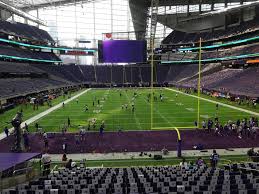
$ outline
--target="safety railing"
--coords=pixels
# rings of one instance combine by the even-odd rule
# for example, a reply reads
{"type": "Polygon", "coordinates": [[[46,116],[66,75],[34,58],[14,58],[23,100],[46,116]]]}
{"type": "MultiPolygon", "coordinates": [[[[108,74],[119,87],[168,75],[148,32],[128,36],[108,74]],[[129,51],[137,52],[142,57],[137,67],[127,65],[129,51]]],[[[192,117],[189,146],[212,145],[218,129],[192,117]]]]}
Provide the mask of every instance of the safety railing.
{"type": "Polygon", "coordinates": [[[42,175],[41,174],[40,168],[37,167],[39,160],[35,160],[31,161],[28,161],[25,165],[21,167],[20,165],[15,166],[12,168],[11,169],[0,172],[0,191],[4,189],[12,187],[18,184],[19,184],[30,181],[31,180],[38,176],[42,175]]]}

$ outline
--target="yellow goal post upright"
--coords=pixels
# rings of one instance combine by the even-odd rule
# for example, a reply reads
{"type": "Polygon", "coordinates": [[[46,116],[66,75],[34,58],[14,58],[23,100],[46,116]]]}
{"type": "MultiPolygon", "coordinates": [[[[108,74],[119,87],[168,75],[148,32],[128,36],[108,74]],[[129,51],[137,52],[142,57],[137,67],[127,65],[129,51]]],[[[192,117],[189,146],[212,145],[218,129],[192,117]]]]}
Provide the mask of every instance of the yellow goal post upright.
{"type": "Polygon", "coordinates": [[[151,118],[150,122],[151,126],[150,126],[152,130],[153,126],[153,108],[154,98],[153,100],[154,96],[153,94],[154,90],[153,76],[154,70],[153,72],[154,64],[154,55],[153,51],[154,45],[153,41],[151,40],[152,45],[151,46],[152,51],[151,52],[151,81],[150,85],[151,89],[151,93],[150,97],[151,95],[150,104],[150,112],[151,110],[150,114],[151,118]]]}
{"type": "MultiPolygon", "coordinates": [[[[195,129],[196,127],[196,126],[187,127],[177,127],[173,126],[165,127],[153,127],[153,96],[154,87],[153,82],[153,76],[154,70],[153,72],[154,64],[154,55],[153,51],[154,47],[154,39],[149,42],[153,43],[150,45],[152,50],[151,53],[151,86],[150,84],[151,90],[151,130],[175,130],[177,134],[177,157],[181,157],[182,155],[182,140],[180,132],[181,129],[195,129]]],[[[199,44],[199,54],[198,52],[199,57],[198,62],[199,60],[198,67],[198,72],[197,95],[198,96],[197,103],[197,125],[198,129],[200,126],[200,99],[201,81],[201,73],[202,51],[202,41],[200,37],[199,44]]]]}
{"type": "MultiPolygon", "coordinates": [[[[154,94],[154,57],[155,37],[158,10],[159,0],[151,0],[151,21],[149,49],[150,49],[150,59],[151,73],[150,90],[151,94],[150,105],[150,129],[152,130],[156,130],[171,129],[176,131],[177,133],[177,142],[178,157],[181,157],[181,143],[182,141],[179,128],[180,129],[187,129],[196,128],[196,126],[192,127],[178,127],[174,126],[164,127],[155,127],[153,126],[154,120],[153,120],[154,115],[153,110],[154,112],[154,97],[153,92],[154,94]]],[[[200,90],[201,70],[201,39],[200,37],[199,54],[199,67],[198,76],[199,74],[198,83],[198,102],[197,107],[198,105],[197,112],[197,120],[198,128],[200,125],[200,90]]]]}
{"type": "Polygon", "coordinates": [[[159,4],[159,0],[151,0],[150,15],[151,15],[150,22],[150,33],[149,48],[150,56],[151,74],[150,89],[151,93],[150,106],[151,111],[150,114],[150,127],[152,130],[153,124],[153,98],[154,80],[154,54],[155,40],[157,21],[158,10],[159,4]]]}
{"type": "MultiPolygon", "coordinates": [[[[151,41],[152,44],[151,45],[152,50],[151,53],[151,87],[150,85],[151,91],[151,130],[161,130],[172,129],[176,129],[177,133],[179,133],[179,130],[184,129],[196,129],[196,126],[177,126],[159,127],[154,127],[153,113],[154,109],[153,105],[154,101],[153,101],[154,83],[154,70],[153,72],[154,66],[154,55],[153,51],[154,47],[154,43],[155,42],[151,41]]],[[[198,72],[197,91],[197,126],[199,129],[200,125],[200,101],[201,83],[201,74],[202,56],[202,40],[200,37],[199,41],[198,58],[198,72]]]]}

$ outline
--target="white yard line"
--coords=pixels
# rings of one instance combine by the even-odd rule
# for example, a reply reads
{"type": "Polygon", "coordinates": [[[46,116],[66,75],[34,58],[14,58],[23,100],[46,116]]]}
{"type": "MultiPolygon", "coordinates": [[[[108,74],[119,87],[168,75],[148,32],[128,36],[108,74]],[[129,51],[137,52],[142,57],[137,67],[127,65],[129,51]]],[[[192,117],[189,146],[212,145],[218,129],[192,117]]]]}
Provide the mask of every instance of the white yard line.
{"type": "MultiPolygon", "coordinates": [[[[169,119],[168,119],[160,113],[160,111],[155,108],[155,107],[152,108],[158,113],[160,117],[170,125],[174,125],[173,126],[174,129],[175,125],[171,123],[169,119]]],[[[144,97],[144,101],[149,105],[149,104],[145,98],[144,97]]],[[[172,126],[168,127],[168,128],[172,128],[170,127],[172,126]]],[[[151,118],[152,119],[155,117],[151,118]]]]}
{"type": "MultiPolygon", "coordinates": [[[[245,109],[241,108],[226,104],[212,100],[201,97],[200,96],[200,100],[206,101],[209,102],[216,104],[218,104],[222,106],[230,108],[236,110],[247,113],[254,115],[259,116],[259,113],[255,112],[245,109]]],[[[167,90],[175,92],[186,95],[187,96],[191,96],[189,97],[197,98],[198,100],[198,96],[193,95],[189,94],[187,94],[183,92],[170,88],[164,88],[167,90]]]]}
{"type": "MultiPolygon", "coordinates": [[[[26,122],[28,125],[36,121],[45,116],[58,109],[62,107],[63,102],[66,104],[70,102],[84,94],[91,90],[92,89],[88,89],[84,91],[64,101],[46,110],[38,114],[23,122],[21,125],[22,129],[25,125],[26,122]]],[[[0,140],[4,139],[6,137],[5,134],[6,133],[1,133],[0,136],[0,140]]],[[[13,128],[9,129],[9,131],[11,132],[15,129],[13,128]]]]}

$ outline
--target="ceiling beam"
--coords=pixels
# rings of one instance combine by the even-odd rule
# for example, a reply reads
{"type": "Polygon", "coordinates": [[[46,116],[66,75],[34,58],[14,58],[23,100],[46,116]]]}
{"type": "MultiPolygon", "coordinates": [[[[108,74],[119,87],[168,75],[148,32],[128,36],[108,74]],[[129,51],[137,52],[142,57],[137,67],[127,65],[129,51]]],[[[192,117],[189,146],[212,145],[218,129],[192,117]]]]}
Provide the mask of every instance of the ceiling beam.
{"type": "Polygon", "coordinates": [[[60,6],[73,4],[78,3],[90,3],[94,1],[99,1],[97,0],[61,0],[59,1],[50,1],[45,3],[30,5],[32,6],[26,6],[22,7],[22,10],[29,11],[29,10],[33,10],[41,8],[49,7],[54,6],[60,6]]]}
{"type": "MultiPolygon", "coordinates": [[[[142,36],[144,37],[139,37],[138,31],[145,32],[146,32],[147,23],[148,11],[147,0],[146,2],[142,0],[143,1],[137,0],[129,0],[129,5],[132,18],[132,20],[135,32],[136,32],[136,39],[142,39],[146,37],[142,36]]],[[[145,34],[146,33],[142,34],[145,35],[145,34]]]]}
{"type": "MultiPolygon", "coordinates": [[[[30,6],[25,6],[21,8],[24,10],[29,10],[41,8],[46,7],[55,6],[59,6],[69,4],[73,4],[76,2],[82,2],[84,3],[96,1],[98,0],[60,0],[58,1],[52,1],[39,4],[35,4],[30,6]]],[[[200,3],[200,0],[160,0],[159,2],[159,6],[172,6],[191,5],[196,5],[200,3]]],[[[226,0],[202,0],[202,4],[211,4],[213,1],[213,4],[220,3],[226,3],[226,0]]],[[[252,2],[256,0],[228,0],[228,3],[236,3],[251,2],[252,2]]],[[[140,3],[144,3],[148,6],[150,6],[150,4],[151,0],[139,0],[140,3]]]]}
{"type": "MultiPolygon", "coordinates": [[[[200,0],[160,0],[159,2],[159,6],[172,6],[189,5],[187,4],[192,5],[196,5],[200,3],[200,0]]],[[[232,3],[247,2],[252,2],[256,0],[228,0],[228,3],[232,3]]],[[[225,0],[213,0],[213,4],[220,3],[225,3],[225,0]]],[[[202,0],[202,4],[211,4],[212,2],[212,0],[202,0]]]]}
{"type": "Polygon", "coordinates": [[[28,20],[36,23],[42,25],[46,25],[44,21],[37,18],[25,12],[10,5],[4,2],[0,1],[0,7],[5,10],[11,13],[19,16],[28,20]]]}
{"type": "MultiPolygon", "coordinates": [[[[177,24],[182,22],[182,20],[187,20],[185,19],[190,18],[188,19],[199,16],[200,14],[199,10],[196,11],[196,12],[184,13],[167,14],[159,14],[158,17],[158,22],[172,29],[176,29],[174,28],[178,25],[177,24]]],[[[206,13],[209,11],[205,11],[201,13],[206,13]]]]}

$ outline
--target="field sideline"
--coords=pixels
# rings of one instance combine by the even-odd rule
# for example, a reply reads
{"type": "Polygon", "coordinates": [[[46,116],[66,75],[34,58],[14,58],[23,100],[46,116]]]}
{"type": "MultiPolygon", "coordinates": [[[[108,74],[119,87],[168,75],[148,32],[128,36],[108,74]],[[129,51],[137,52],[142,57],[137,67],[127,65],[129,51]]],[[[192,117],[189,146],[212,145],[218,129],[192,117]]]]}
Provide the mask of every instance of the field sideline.
{"type": "Polygon", "coordinates": [[[165,88],[168,90],[183,94],[188,95],[186,96],[190,96],[194,98],[195,98],[209,102],[216,104],[218,104],[225,107],[229,107],[229,108],[244,112],[255,116],[259,116],[259,113],[253,111],[247,110],[243,108],[241,108],[231,105],[220,102],[213,100],[211,100],[207,98],[199,97],[195,95],[189,94],[187,94],[178,90],[177,90],[170,88],[165,88]]]}
{"type": "MultiPolygon", "coordinates": [[[[148,100],[149,89],[137,88],[135,89],[92,89],[78,98],[78,102],[74,100],[67,104],[62,108],[58,109],[42,118],[37,121],[45,131],[61,131],[62,128],[67,125],[67,119],[69,118],[71,122],[71,125],[68,130],[70,132],[78,132],[80,127],[88,128],[90,123],[90,131],[97,131],[103,120],[105,123],[105,131],[132,130],[151,130],[151,106],[149,98],[148,100]],[[92,120],[96,120],[96,125],[94,129],[92,120]],[[132,105],[133,103],[136,111],[132,112],[132,105]],[[85,111],[86,104],[89,110],[85,111]],[[136,97],[133,96],[135,92],[136,97]]],[[[152,128],[174,128],[172,127],[187,128],[194,127],[194,123],[197,119],[197,98],[181,93],[165,88],[167,89],[154,89],[154,95],[158,99],[153,102],[153,124],[152,128]],[[163,101],[160,101],[159,95],[163,94],[163,101]]],[[[217,116],[219,117],[220,121],[224,123],[230,120],[244,119],[244,116],[248,118],[255,113],[249,111],[244,112],[241,108],[237,108],[227,105],[220,105],[217,112],[214,101],[206,100],[200,100],[200,121],[217,116]]]]}
{"type": "MultiPolygon", "coordinates": [[[[44,106],[39,106],[38,110],[33,110],[33,106],[30,104],[27,106],[23,105],[19,105],[12,109],[7,111],[3,114],[0,114],[0,128],[3,129],[6,125],[9,129],[10,128],[12,127],[10,123],[10,122],[15,115],[18,111],[23,110],[23,121],[28,120],[35,116],[40,114],[45,111],[50,109],[45,102],[44,106]]],[[[68,99],[68,95],[64,96],[66,97],[60,96],[52,100],[52,103],[53,107],[64,101],[68,99]]],[[[72,97],[79,94],[79,93],[83,91],[84,90],[81,90],[71,93],[71,97],[72,97]]]]}
{"type": "MultiPolygon", "coordinates": [[[[68,116],[71,121],[71,125],[68,130],[70,132],[78,132],[80,127],[88,128],[90,122],[90,131],[97,131],[102,121],[105,122],[105,131],[132,130],[151,130],[151,105],[148,96],[150,90],[146,88],[135,88],[133,89],[92,89],[86,93],[66,104],[64,108],[60,107],[36,121],[46,131],[60,131],[67,123],[68,116]],[[93,128],[92,119],[96,119],[96,128],[93,128]],[[132,104],[136,105],[134,113],[132,111],[132,104]],[[85,105],[90,109],[85,112],[85,105]],[[136,97],[132,96],[136,93],[136,97]],[[98,106],[98,99],[100,103],[98,106]],[[93,107],[93,102],[95,103],[93,107]]],[[[170,88],[156,89],[154,91],[154,95],[158,99],[153,101],[153,124],[152,129],[162,129],[178,127],[181,128],[194,128],[194,123],[197,119],[197,96],[184,93],[180,91],[170,88]],[[161,102],[159,97],[161,93],[163,96],[163,101],[161,102]]],[[[244,117],[259,116],[258,109],[254,109],[236,105],[224,99],[216,99],[202,95],[200,102],[200,122],[209,118],[214,118],[217,114],[220,120],[224,123],[230,120],[243,119],[244,117]],[[219,110],[216,111],[215,103],[219,104],[219,110]]],[[[29,107],[19,106],[1,115],[0,122],[0,127],[11,126],[5,123],[10,120],[14,116],[15,112],[22,108],[24,111],[24,121],[33,118],[47,110],[49,108],[46,105],[33,112],[31,105],[29,107]]],[[[64,100],[63,96],[53,100],[53,105],[56,106],[64,100]]],[[[29,125],[30,131],[34,131],[35,122],[29,125]]],[[[73,93],[72,96],[80,94],[83,90],[73,93]]]]}

